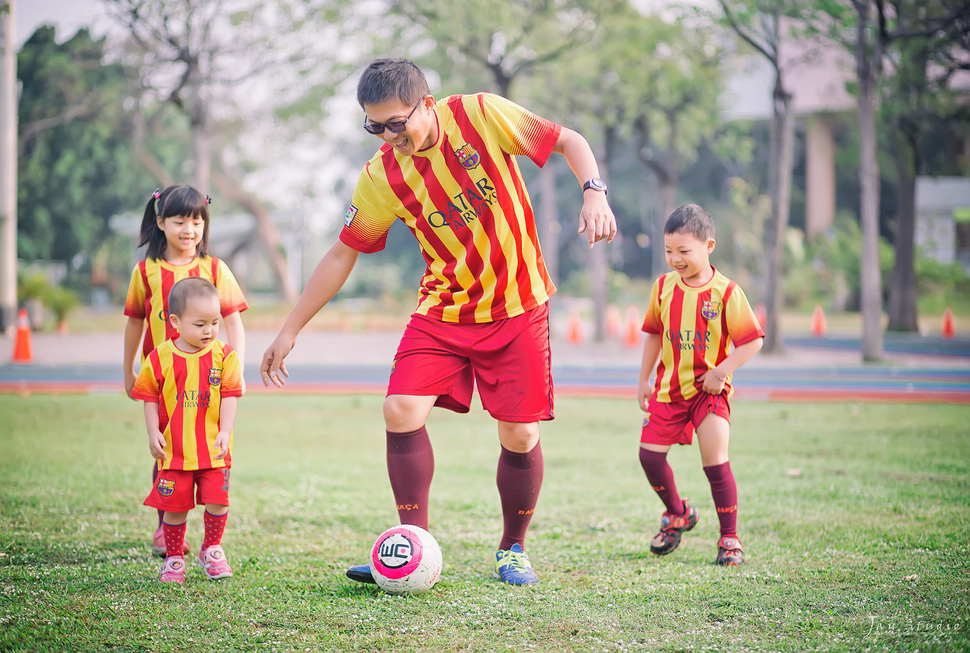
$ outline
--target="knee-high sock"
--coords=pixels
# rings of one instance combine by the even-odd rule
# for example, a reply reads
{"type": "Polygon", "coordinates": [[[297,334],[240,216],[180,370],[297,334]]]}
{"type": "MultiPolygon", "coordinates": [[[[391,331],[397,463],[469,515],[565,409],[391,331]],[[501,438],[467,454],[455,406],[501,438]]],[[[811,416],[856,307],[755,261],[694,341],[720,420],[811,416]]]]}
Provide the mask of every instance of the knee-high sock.
{"type": "Polygon", "coordinates": [[[186,523],[175,525],[171,525],[163,522],[162,527],[165,540],[166,557],[177,556],[183,556],[183,546],[186,529],[186,523]]]}
{"type": "Polygon", "coordinates": [[[641,447],[639,453],[640,462],[648,480],[654,490],[665,505],[666,511],[677,516],[682,516],[685,512],[685,508],[676,486],[672,469],[667,461],[667,453],[651,451],[641,447]]]}
{"type": "Polygon", "coordinates": [[[711,490],[719,520],[721,535],[737,535],[737,521],[738,499],[736,482],[729,461],[719,465],[704,467],[704,471],[710,482],[711,490]]]}
{"type": "Polygon", "coordinates": [[[428,530],[428,501],[434,470],[434,456],[427,429],[423,426],[417,430],[407,433],[387,432],[386,456],[388,473],[401,523],[414,525],[428,530]]]}
{"type": "Polygon", "coordinates": [[[544,476],[544,461],[539,443],[527,453],[514,453],[502,447],[498,463],[496,481],[501,501],[504,527],[503,533],[499,548],[505,550],[510,549],[513,544],[517,543],[524,547],[524,542],[536,505],[544,476]]]}
{"type": "Polygon", "coordinates": [[[228,516],[228,512],[218,516],[212,514],[205,510],[203,515],[204,527],[204,538],[201,551],[204,551],[211,546],[222,544],[221,542],[227,522],[228,516]]]}
{"type": "MultiPolygon", "coordinates": [[[[153,464],[152,479],[152,487],[154,487],[156,482],[157,478],[159,472],[157,462],[153,464]]],[[[158,522],[158,526],[161,527],[163,523],[164,510],[157,509],[158,522]]]]}

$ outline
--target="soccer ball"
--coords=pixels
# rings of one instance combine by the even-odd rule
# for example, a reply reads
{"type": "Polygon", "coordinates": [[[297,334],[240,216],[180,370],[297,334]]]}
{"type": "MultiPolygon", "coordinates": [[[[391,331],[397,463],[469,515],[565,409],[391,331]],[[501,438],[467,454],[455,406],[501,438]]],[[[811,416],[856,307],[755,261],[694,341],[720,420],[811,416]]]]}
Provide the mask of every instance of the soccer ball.
{"type": "Polygon", "coordinates": [[[384,531],[376,540],[371,551],[371,571],[377,585],[390,594],[404,594],[415,595],[424,593],[431,589],[439,578],[442,567],[442,555],[438,543],[428,531],[413,525],[402,524],[384,531]]]}

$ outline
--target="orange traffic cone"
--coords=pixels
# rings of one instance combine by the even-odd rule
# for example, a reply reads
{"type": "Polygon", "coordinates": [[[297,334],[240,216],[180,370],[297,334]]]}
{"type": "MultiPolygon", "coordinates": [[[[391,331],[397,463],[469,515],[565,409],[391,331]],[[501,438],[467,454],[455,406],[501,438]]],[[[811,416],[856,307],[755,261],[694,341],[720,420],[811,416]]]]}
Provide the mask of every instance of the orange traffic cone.
{"type": "Polygon", "coordinates": [[[606,317],[606,332],[607,336],[613,337],[620,336],[622,329],[622,323],[619,306],[611,305],[607,308],[606,317]]]}
{"type": "Polygon", "coordinates": [[[623,342],[627,346],[632,348],[639,347],[641,344],[642,323],[640,319],[639,312],[636,306],[632,304],[627,307],[627,318],[623,342]]]}
{"type": "Polygon", "coordinates": [[[944,339],[951,339],[955,337],[955,326],[951,308],[947,306],[944,313],[941,334],[944,339]]]}
{"type": "Polygon", "coordinates": [[[826,335],[827,329],[825,314],[820,304],[817,304],[813,312],[811,329],[813,337],[823,337],[826,335]]]}
{"type": "Polygon", "coordinates": [[[572,309],[570,316],[567,331],[567,341],[573,344],[578,344],[582,343],[583,337],[581,320],[578,311],[572,309]]]}
{"type": "Polygon", "coordinates": [[[32,352],[30,338],[30,325],[28,315],[25,308],[21,308],[18,313],[16,337],[13,355],[13,361],[20,363],[32,363],[32,352]]]}

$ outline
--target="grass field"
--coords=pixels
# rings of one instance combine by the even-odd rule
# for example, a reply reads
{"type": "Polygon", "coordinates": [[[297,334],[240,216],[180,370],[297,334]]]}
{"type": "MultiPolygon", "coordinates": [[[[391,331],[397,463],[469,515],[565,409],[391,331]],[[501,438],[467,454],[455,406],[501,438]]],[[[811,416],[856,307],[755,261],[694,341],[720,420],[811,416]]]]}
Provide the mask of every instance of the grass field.
{"type": "MultiPolygon", "coordinates": [[[[431,526],[445,553],[443,580],[428,594],[412,598],[391,596],[343,577],[345,567],[362,562],[376,534],[397,522],[384,465],[379,396],[316,397],[279,394],[246,396],[237,421],[230,520],[224,544],[236,576],[209,583],[195,567],[182,587],[157,582],[158,560],[149,556],[155,513],[140,505],[150,486],[150,463],[140,406],[119,395],[0,397],[0,650],[87,651],[333,650],[740,651],[964,651],[970,649],[970,451],[966,407],[943,405],[735,403],[731,462],[740,486],[740,531],[749,563],[733,570],[713,566],[718,524],[696,447],[681,447],[670,454],[681,492],[696,499],[701,521],[673,554],[659,559],[647,551],[663,508],[644,478],[637,459],[640,413],[631,401],[560,399],[556,420],[542,428],[547,475],[527,546],[541,582],[533,588],[506,587],[489,578],[501,525],[494,481],[497,445],[493,422],[477,409],[465,417],[437,411],[429,424],[438,465],[432,491],[431,526]]],[[[190,516],[188,537],[198,547],[202,531],[199,510],[190,516]]]]}

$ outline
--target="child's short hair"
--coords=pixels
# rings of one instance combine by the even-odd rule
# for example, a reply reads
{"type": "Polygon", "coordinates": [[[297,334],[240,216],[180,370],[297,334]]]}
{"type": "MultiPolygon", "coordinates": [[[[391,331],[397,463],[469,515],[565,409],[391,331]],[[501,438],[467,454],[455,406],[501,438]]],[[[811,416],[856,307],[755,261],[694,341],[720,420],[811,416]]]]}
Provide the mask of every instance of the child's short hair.
{"type": "Polygon", "coordinates": [[[676,208],[667,219],[664,228],[664,234],[689,233],[701,241],[713,240],[715,236],[715,226],[712,218],[706,210],[695,204],[686,204],[676,208]]]}
{"type": "Polygon", "coordinates": [[[165,219],[177,216],[184,216],[188,218],[201,217],[204,223],[203,236],[197,248],[197,256],[206,257],[209,240],[209,213],[208,208],[209,198],[194,188],[184,184],[170,185],[162,191],[155,191],[146,206],[140,228],[139,247],[147,244],[146,259],[162,259],[167,243],[165,235],[158,227],[157,218],[165,219]]]}
{"type": "Polygon", "coordinates": [[[397,58],[381,58],[372,62],[362,74],[359,80],[357,90],[357,100],[361,107],[397,100],[410,105],[416,104],[423,98],[431,93],[426,77],[417,65],[409,60],[397,58]]]}
{"type": "Polygon", "coordinates": [[[190,298],[199,297],[214,297],[218,300],[219,296],[217,288],[209,281],[201,277],[188,277],[176,283],[172,288],[169,295],[168,306],[169,314],[181,317],[190,298]]]}

